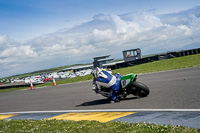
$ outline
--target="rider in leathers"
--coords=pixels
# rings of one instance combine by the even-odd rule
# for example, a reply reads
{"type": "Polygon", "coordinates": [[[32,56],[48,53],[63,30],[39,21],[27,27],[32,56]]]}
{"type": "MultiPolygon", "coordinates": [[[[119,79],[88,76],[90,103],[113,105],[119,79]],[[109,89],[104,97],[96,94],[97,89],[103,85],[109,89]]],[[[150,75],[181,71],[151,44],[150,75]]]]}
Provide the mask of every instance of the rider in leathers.
{"type": "Polygon", "coordinates": [[[101,70],[101,69],[97,67],[96,69],[95,76],[96,77],[95,80],[97,85],[97,89],[100,90],[101,87],[99,86],[107,87],[105,88],[110,88],[111,91],[110,92],[109,99],[110,97],[111,102],[116,101],[114,102],[119,102],[119,100],[117,94],[119,90],[120,86],[121,76],[120,74],[110,75],[112,74],[107,71],[101,70]]]}

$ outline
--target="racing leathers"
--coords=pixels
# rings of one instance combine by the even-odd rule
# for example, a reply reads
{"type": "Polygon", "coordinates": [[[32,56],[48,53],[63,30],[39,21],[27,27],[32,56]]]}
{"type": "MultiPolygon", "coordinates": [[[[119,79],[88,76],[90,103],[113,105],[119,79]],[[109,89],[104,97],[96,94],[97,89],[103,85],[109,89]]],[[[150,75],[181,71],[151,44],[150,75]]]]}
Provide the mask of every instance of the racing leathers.
{"type": "Polygon", "coordinates": [[[120,87],[121,75],[117,74],[113,75],[107,71],[102,70],[98,68],[97,69],[96,76],[95,80],[99,90],[101,87],[98,86],[102,86],[110,89],[110,93],[109,97],[111,100],[112,101],[119,101],[117,94],[119,90],[120,87]]]}

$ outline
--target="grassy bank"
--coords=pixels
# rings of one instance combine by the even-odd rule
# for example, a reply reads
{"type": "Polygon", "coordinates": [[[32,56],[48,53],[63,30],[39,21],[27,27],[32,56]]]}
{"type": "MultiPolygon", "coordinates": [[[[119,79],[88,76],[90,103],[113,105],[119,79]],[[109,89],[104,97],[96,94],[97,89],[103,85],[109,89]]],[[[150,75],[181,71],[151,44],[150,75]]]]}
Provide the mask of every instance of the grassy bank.
{"type": "Polygon", "coordinates": [[[199,133],[200,131],[200,130],[197,129],[180,126],[162,125],[158,125],[146,123],[137,123],[117,122],[112,122],[102,123],[95,121],[82,121],[74,122],[76,121],[58,120],[0,120],[0,132],[7,133],[12,133],[16,132],[19,133],[23,133],[28,132],[33,133],[67,133],[65,132],[74,133],[125,133],[137,133],[135,132],[142,133],[157,133],[161,132],[168,133],[199,133]]]}
{"type": "Polygon", "coordinates": [[[0,93],[11,92],[18,90],[23,90],[28,88],[26,87],[20,87],[16,88],[10,88],[4,89],[0,89],[0,93]]]}
{"type": "Polygon", "coordinates": [[[184,68],[200,66],[200,54],[195,54],[197,55],[193,55],[181,57],[169,59],[157,61],[143,64],[135,66],[123,68],[114,70],[113,73],[117,72],[123,75],[125,74],[132,73],[140,74],[143,73],[147,73],[163,71],[178,69],[180,69],[184,68]]]}
{"type": "MultiPolygon", "coordinates": [[[[200,54],[195,54],[197,55],[193,55],[181,57],[164,60],[153,62],[143,64],[119,69],[113,70],[113,73],[119,73],[123,75],[130,73],[140,74],[143,73],[147,73],[163,71],[177,69],[192,67],[200,66],[200,54]]],[[[58,85],[63,84],[80,82],[90,80],[92,80],[92,75],[86,75],[88,76],[84,76],[67,79],[60,80],[56,81],[57,86],[58,85]]],[[[23,87],[21,88],[3,89],[0,90],[0,93],[5,92],[7,92],[21,89],[25,89],[28,87],[23,87]]],[[[41,84],[34,87],[51,86],[54,84],[51,82],[43,84],[41,84]]]]}

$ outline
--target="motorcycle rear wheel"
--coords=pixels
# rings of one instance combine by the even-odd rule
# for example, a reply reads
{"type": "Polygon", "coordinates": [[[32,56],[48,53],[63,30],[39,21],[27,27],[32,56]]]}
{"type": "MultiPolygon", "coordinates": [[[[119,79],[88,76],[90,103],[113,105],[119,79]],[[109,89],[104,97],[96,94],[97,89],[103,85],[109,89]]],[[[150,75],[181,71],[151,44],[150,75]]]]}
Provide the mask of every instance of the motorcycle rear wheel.
{"type": "Polygon", "coordinates": [[[145,97],[149,95],[150,91],[148,87],[144,84],[140,82],[136,82],[136,81],[132,83],[131,88],[132,94],[140,97],[145,97]]]}

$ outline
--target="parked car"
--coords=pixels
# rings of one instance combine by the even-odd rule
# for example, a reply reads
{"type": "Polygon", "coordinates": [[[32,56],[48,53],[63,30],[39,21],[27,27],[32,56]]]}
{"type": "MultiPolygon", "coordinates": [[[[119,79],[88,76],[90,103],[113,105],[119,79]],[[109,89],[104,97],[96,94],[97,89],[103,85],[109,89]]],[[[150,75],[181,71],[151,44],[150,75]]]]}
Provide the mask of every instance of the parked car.
{"type": "Polygon", "coordinates": [[[44,82],[51,81],[51,78],[46,78],[42,81],[44,82]]]}

